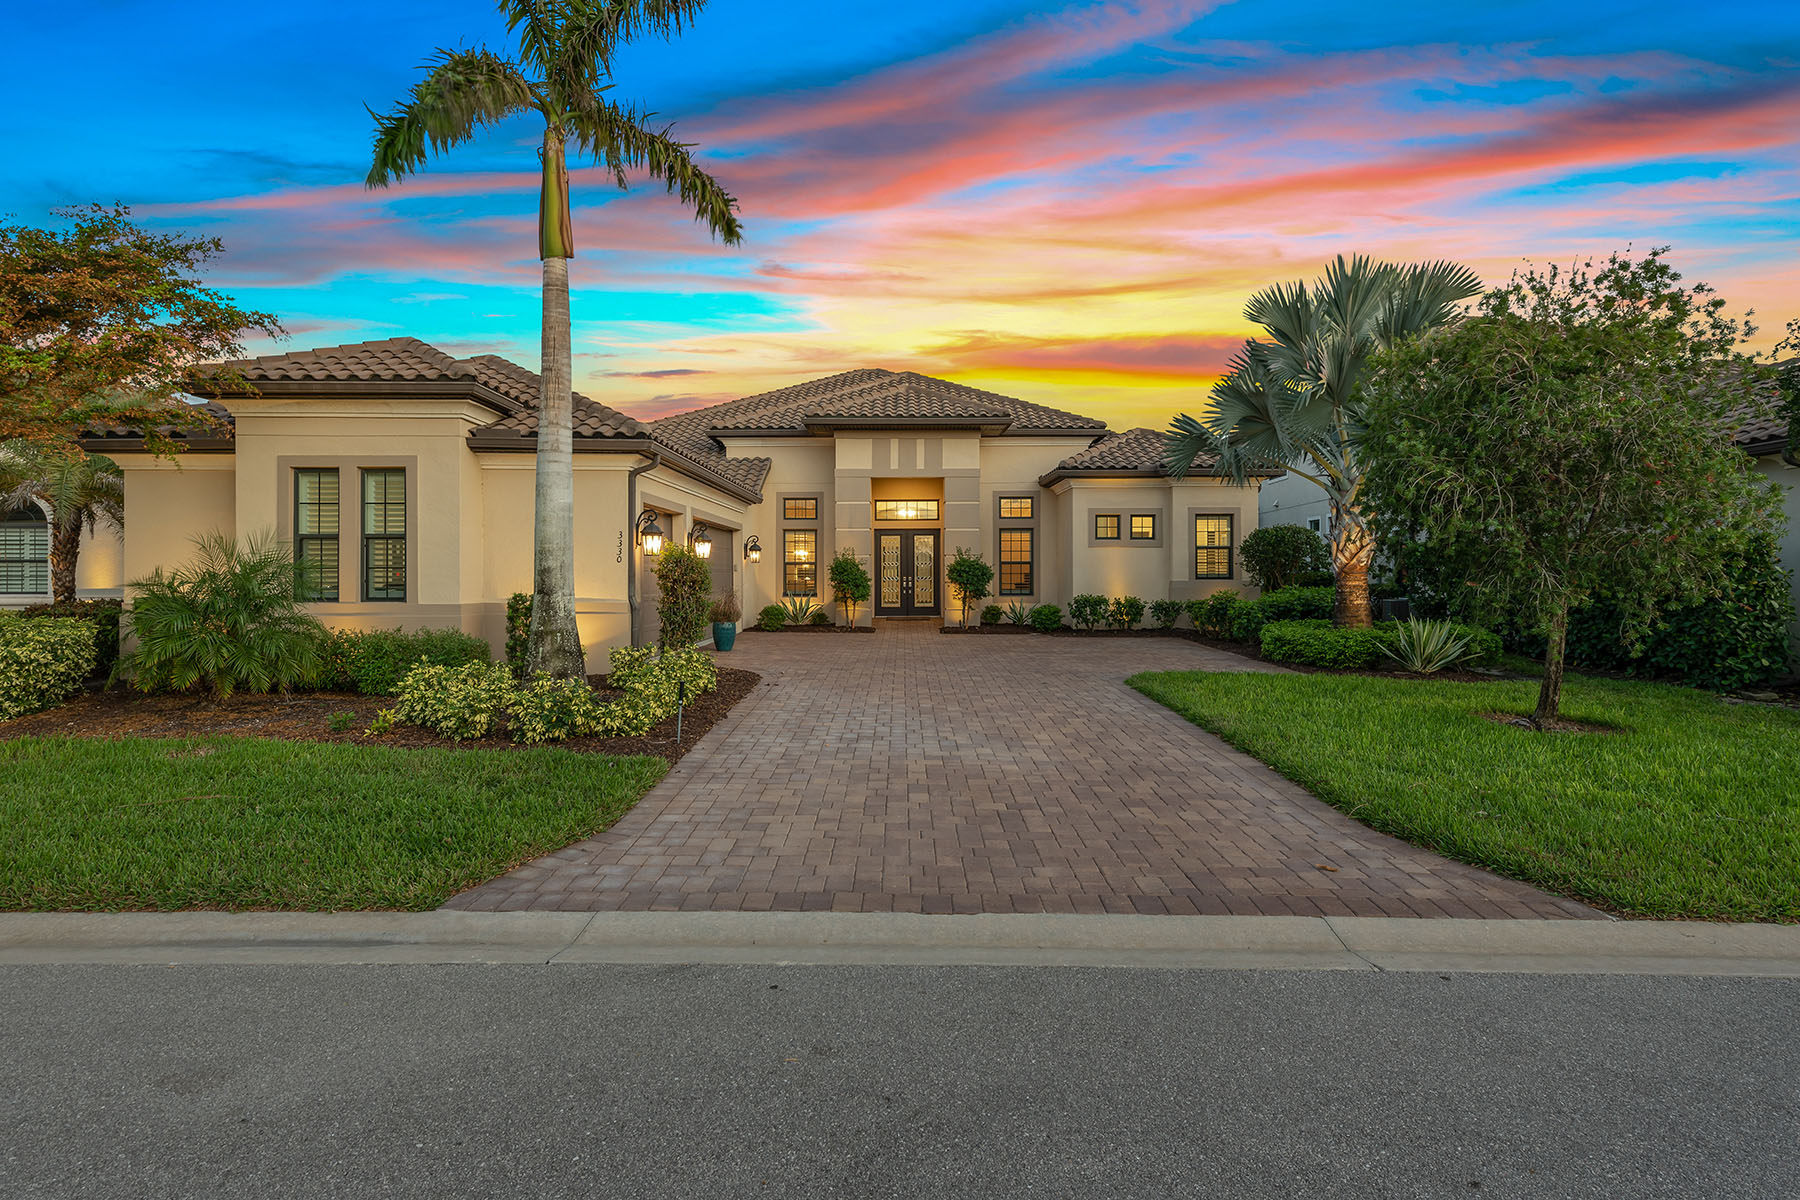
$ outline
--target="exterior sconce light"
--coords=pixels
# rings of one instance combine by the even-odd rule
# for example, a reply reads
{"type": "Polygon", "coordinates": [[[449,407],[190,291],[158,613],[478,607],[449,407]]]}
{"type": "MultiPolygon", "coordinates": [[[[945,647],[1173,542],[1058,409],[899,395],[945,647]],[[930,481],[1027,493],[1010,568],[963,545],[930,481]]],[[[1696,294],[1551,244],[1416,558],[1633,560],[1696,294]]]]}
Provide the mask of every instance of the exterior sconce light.
{"type": "Polygon", "coordinates": [[[646,508],[637,520],[635,527],[639,543],[646,554],[653,556],[660,554],[664,544],[665,534],[663,528],[657,523],[655,511],[646,508]]]}
{"type": "Polygon", "coordinates": [[[694,521],[688,541],[690,549],[702,560],[710,558],[712,550],[712,542],[707,532],[707,527],[704,522],[694,521]]]}
{"type": "Polygon", "coordinates": [[[752,534],[744,543],[744,556],[746,560],[753,564],[760,562],[762,551],[758,537],[752,534]]]}

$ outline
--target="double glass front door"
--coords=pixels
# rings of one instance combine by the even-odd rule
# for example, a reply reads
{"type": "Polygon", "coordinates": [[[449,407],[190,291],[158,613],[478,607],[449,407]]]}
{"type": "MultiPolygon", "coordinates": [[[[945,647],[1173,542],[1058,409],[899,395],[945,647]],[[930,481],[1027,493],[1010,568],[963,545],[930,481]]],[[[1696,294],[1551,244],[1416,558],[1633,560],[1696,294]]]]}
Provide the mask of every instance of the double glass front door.
{"type": "Polygon", "coordinates": [[[874,534],[876,571],[874,613],[879,616],[936,615],[940,612],[940,591],[938,577],[939,535],[936,530],[923,531],[878,531],[874,534]]]}

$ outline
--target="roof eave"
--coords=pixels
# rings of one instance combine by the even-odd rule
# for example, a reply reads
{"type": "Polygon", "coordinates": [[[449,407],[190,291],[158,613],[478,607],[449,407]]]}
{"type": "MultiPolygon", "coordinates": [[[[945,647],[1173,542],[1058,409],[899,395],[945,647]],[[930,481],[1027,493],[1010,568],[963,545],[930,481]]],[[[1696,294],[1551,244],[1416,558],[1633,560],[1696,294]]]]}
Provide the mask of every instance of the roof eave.
{"type": "MultiPolygon", "coordinates": [[[[1039,477],[1039,486],[1047,486],[1065,479],[1097,479],[1118,478],[1141,479],[1164,479],[1176,482],[1197,477],[1214,478],[1226,478],[1226,474],[1214,468],[1193,469],[1180,479],[1176,479],[1159,468],[1071,468],[1059,467],[1039,477]]],[[[1264,472],[1251,472],[1250,478],[1274,478],[1276,473],[1264,472]]]]}
{"type": "MultiPolygon", "coordinates": [[[[752,489],[714,471],[683,453],[653,439],[631,436],[574,438],[572,449],[575,453],[615,453],[662,456],[663,460],[746,503],[759,503],[762,499],[761,489],[752,489]]],[[[475,430],[468,435],[468,447],[475,452],[535,453],[537,449],[536,435],[501,435],[475,430]]]]}
{"type": "MultiPolygon", "coordinates": [[[[84,434],[75,439],[84,451],[108,455],[121,453],[148,452],[146,439],[139,435],[102,435],[84,434]]],[[[235,443],[232,438],[187,438],[171,434],[166,439],[177,448],[176,453],[235,453],[235,443]]]]}
{"type": "Polygon", "coordinates": [[[505,415],[512,415],[527,410],[525,406],[472,377],[435,380],[399,379],[303,379],[246,380],[243,386],[221,388],[203,376],[185,381],[184,390],[194,395],[222,402],[229,398],[249,396],[307,398],[327,396],[403,396],[417,398],[467,398],[505,415]]]}

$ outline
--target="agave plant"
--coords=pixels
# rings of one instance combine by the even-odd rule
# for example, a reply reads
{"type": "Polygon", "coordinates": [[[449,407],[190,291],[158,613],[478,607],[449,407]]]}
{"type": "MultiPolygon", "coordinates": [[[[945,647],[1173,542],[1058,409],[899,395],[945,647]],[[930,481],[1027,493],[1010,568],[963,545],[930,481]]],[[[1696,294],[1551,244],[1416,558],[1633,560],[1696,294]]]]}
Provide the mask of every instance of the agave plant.
{"type": "Polygon", "coordinates": [[[1007,623],[1022,626],[1028,624],[1033,606],[1023,601],[1015,600],[1007,605],[1004,611],[1004,618],[1007,623]]]}
{"type": "Polygon", "coordinates": [[[1409,672],[1428,675],[1453,666],[1471,657],[1472,634],[1460,630],[1448,620],[1415,620],[1398,623],[1392,645],[1382,644],[1383,652],[1399,663],[1409,672]]]}
{"type": "Polygon", "coordinates": [[[808,597],[792,597],[784,600],[781,606],[787,623],[791,625],[805,625],[811,622],[815,613],[822,611],[822,607],[816,599],[808,597]]]}

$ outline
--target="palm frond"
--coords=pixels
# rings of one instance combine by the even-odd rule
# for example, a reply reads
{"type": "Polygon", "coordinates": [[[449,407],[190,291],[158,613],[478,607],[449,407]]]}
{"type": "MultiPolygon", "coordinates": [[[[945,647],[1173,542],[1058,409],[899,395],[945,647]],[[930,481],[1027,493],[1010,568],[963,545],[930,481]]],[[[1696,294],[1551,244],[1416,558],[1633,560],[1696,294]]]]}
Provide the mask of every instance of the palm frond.
{"type": "Polygon", "coordinates": [[[511,115],[538,105],[531,86],[514,64],[484,49],[453,51],[441,50],[428,65],[428,75],[413,88],[410,98],[386,115],[369,110],[376,124],[371,166],[365,182],[369,188],[383,187],[420,168],[430,153],[438,153],[470,139],[481,126],[495,124],[511,115]]]}
{"type": "Polygon", "coordinates": [[[1447,323],[1454,317],[1456,304],[1481,293],[1481,279],[1475,272],[1460,264],[1441,260],[1429,263],[1413,264],[1401,269],[1396,284],[1375,327],[1374,335],[1384,349],[1401,340],[1447,323]]]}
{"type": "Polygon", "coordinates": [[[742,229],[736,214],[737,200],[691,158],[691,145],[678,142],[671,137],[672,126],[657,130],[648,126],[650,114],[629,106],[614,105],[598,90],[585,93],[569,118],[570,140],[582,153],[589,155],[612,172],[621,189],[628,187],[631,172],[639,169],[663,180],[667,189],[693,210],[696,220],[707,225],[711,233],[726,244],[735,245],[741,241],[742,229]]]}
{"type": "Polygon", "coordinates": [[[508,32],[518,37],[522,60],[537,72],[539,78],[548,78],[556,62],[559,42],[558,9],[567,8],[567,3],[557,3],[552,0],[499,0],[498,7],[505,19],[508,32]]]}
{"type": "Polygon", "coordinates": [[[673,37],[703,9],[706,0],[566,0],[562,13],[554,61],[546,66],[546,76],[570,95],[594,89],[601,79],[610,75],[613,57],[618,47],[645,36],[673,37]]]}

